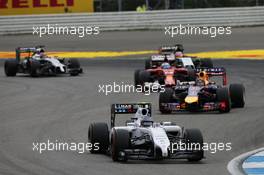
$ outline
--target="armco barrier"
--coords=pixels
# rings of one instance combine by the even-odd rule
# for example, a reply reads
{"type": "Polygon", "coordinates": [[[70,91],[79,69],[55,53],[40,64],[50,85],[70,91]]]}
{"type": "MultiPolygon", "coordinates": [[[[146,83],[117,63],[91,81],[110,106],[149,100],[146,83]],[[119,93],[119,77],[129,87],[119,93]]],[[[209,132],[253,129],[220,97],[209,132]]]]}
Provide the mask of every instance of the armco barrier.
{"type": "Polygon", "coordinates": [[[245,26],[264,25],[264,7],[242,7],[238,8],[219,8],[197,9],[174,10],[149,11],[140,13],[136,12],[114,12],[94,13],[62,14],[38,15],[5,16],[0,16],[0,34],[28,34],[33,32],[33,26],[42,26],[48,24],[54,25],[57,24],[63,26],[99,26],[101,31],[118,30],[150,29],[161,29],[167,26],[175,26],[180,24],[185,25],[189,24],[199,26],[245,26]]]}

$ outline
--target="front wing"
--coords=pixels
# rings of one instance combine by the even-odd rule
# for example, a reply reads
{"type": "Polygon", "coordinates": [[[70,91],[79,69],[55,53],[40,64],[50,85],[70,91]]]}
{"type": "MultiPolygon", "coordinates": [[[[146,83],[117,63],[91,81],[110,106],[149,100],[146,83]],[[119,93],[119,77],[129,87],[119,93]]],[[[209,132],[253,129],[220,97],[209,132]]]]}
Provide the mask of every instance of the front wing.
{"type": "MultiPolygon", "coordinates": [[[[163,109],[172,111],[172,112],[189,111],[190,111],[190,109],[186,103],[161,103],[160,105],[163,109]]],[[[203,112],[216,111],[220,109],[220,107],[221,103],[215,102],[206,102],[208,103],[204,103],[201,107],[200,105],[198,108],[195,109],[198,111],[203,112]]]]}

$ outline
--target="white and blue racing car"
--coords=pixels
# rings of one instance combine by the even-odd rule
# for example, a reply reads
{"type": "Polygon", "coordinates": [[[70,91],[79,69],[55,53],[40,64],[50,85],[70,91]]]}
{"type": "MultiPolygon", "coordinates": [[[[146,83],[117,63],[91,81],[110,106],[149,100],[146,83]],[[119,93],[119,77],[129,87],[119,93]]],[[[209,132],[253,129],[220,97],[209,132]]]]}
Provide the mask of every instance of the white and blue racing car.
{"type": "Polygon", "coordinates": [[[151,103],[139,103],[137,104],[113,104],[111,107],[111,126],[109,131],[108,125],[105,123],[93,123],[89,126],[88,133],[88,140],[93,145],[98,144],[98,147],[93,147],[90,153],[102,153],[111,155],[113,161],[126,161],[130,159],[143,160],[152,159],[150,160],[175,159],[186,159],[190,161],[199,161],[204,158],[204,153],[202,148],[203,144],[203,137],[199,129],[186,129],[183,127],[179,126],[172,122],[165,122],[157,123],[152,120],[151,113],[151,103]],[[134,114],[125,124],[124,126],[115,126],[116,114],[134,114]]]}

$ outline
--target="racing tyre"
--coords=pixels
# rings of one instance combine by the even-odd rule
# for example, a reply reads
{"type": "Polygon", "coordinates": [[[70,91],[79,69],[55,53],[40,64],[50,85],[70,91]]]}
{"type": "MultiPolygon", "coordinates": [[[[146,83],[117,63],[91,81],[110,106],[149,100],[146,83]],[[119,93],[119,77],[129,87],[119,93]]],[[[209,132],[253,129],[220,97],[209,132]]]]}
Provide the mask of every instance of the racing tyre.
{"type": "Polygon", "coordinates": [[[139,74],[139,78],[142,83],[149,82],[151,82],[151,76],[150,72],[146,71],[141,71],[139,74]]]}
{"type": "Polygon", "coordinates": [[[165,85],[165,77],[158,77],[158,83],[161,85],[165,85]]]}
{"type": "Polygon", "coordinates": [[[219,101],[220,103],[219,112],[222,113],[226,113],[230,112],[231,108],[231,100],[229,95],[229,91],[227,87],[225,87],[217,89],[216,94],[218,103],[219,101]]]}
{"type": "Polygon", "coordinates": [[[183,52],[184,50],[183,45],[181,44],[175,44],[176,48],[177,46],[177,51],[179,51],[183,52]]]}
{"type": "Polygon", "coordinates": [[[151,69],[152,68],[151,59],[149,58],[148,57],[145,61],[145,69],[151,69]]]}
{"type": "Polygon", "coordinates": [[[200,66],[200,60],[196,58],[192,58],[193,63],[195,67],[195,68],[199,68],[200,66]]]}
{"type": "Polygon", "coordinates": [[[243,108],[245,104],[245,87],[241,84],[231,84],[229,87],[230,96],[232,105],[232,107],[243,108]]]}
{"type": "Polygon", "coordinates": [[[140,74],[141,70],[136,70],[134,73],[134,84],[136,88],[138,86],[136,85],[141,85],[140,76],[140,74]]]}
{"type": "Polygon", "coordinates": [[[8,59],[10,60],[6,60],[4,66],[6,76],[16,76],[16,75],[18,68],[18,62],[14,59],[8,59]]]}
{"type": "Polygon", "coordinates": [[[197,76],[196,74],[196,70],[191,68],[188,68],[187,70],[188,76],[188,80],[191,81],[195,81],[197,76]]]}
{"type": "Polygon", "coordinates": [[[208,58],[203,58],[205,59],[201,59],[201,67],[206,68],[213,68],[213,64],[212,59],[208,58]]]}
{"type": "Polygon", "coordinates": [[[89,151],[92,153],[104,153],[108,150],[109,146],[109,134],[108,125],[105,123],[91,123],[88,130],[88,141],[93,145],[91,150],[89,151]]]}
{"type": "Polygon", "coordinates": [[[159,99],[159,109],[162,114],[167,114],[171,113],[171,110],[165,109],[163,105],[161,104],[164,103],[172,103],[173,101],[173,89],[171,88],[165,88],[165,91],[164,92],[160,92],[159,99]]]}
{"type": "Polygon", "coordinates": [[[39,61],[37,60],[31,60],[30,62],[29,73],[30,71],[30,76],[33,77],[38,77],[40,74],[40,67],[41,65],[39,61]]]}
{"type": "Polygon", "coordinates": [[[121,129],[113,129],[113,131],[111,139],[111,152],[112,160],[115,161],[127,161],[127,158],[124,152],[121,152],[125,149],[129,148],[130,143],[129,142],[130,137],[129,135],[129,131],[121,129]]]}
{"type": "Polygon", "coordinates": [[[204,158],[204,152],[202,148],[204,143],[203,141],[203,137],[201,131],[198,129],[187,129],[185,130],[185,134],[186,140],[188,145],[192,145],[193,147],[191,149],[196,152],[194,152],[194,156],[193,157],[188,159],[188,161],[199,161],[204,158]]]}
{"type": "Polygon", "coordinates": [[[79,75],[80,71],[80,64],[78,59],[69,59],[69,62],[68,67],[70,70],[70,74],[71,76],[75,76],[79,75]]]}

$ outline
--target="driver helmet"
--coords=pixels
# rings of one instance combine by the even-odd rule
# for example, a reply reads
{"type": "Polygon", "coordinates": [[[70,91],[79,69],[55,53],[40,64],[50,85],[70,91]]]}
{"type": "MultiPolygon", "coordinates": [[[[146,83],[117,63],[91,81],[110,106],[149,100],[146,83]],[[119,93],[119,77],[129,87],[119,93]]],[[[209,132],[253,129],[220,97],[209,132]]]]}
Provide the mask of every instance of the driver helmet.
{"type": "Polygon", "coordinates": [[[172,66],[168,63],[164,63],[161,65],[162,69],[170,69],[171,67],[172,66]]]}
{"type": "Polygon", "coordinates": [[[176,51],[175,53],[175,57],[180,58],[178,57],[183,57],[183,52],[179,51],[176,51]]]}
{"type": "Polygon", "coordinates": [[[36,51],[36,53],[41,54],[39,53],[44,53],[45,52],[43,48],[37,48],[36,51]]]}
{"type": "Polygon", "coordinates": [[[150,125],[151,121],[152,120],[149,121],[150,118],[151,120],[151,115],[150,114],[148,109],[146,108],[138,108],[136,113],[134,117],[133,118],[134,121],[136,121],[136,123],[138,126],[142,126],[144,127],[150,125]]]}
{"type": "Polygon", "coordinates": [[[37,53],[40,57],[44,57],[45,53],[43,52],[45,52],[43,48],[37,48],[36,51],[36,55],[37,53]]]}
{"type": "Polygon", "coordinates": [[[143,118],[145,116],[149,116],[150,114],[149,115],[149,110],[146,108],[140,108],[140,106],[137,110],[137,111],[134,117],[132,117],[136,119],[143,118]]]}
{"type": "Polygon", "coordinates": [[[204,85],[208,85],[209,83],[209,78],[208,74],[204,71],[200,71],[202,72],[199,72],[198,76],[199,80],[203,82],[204,85]]]}

